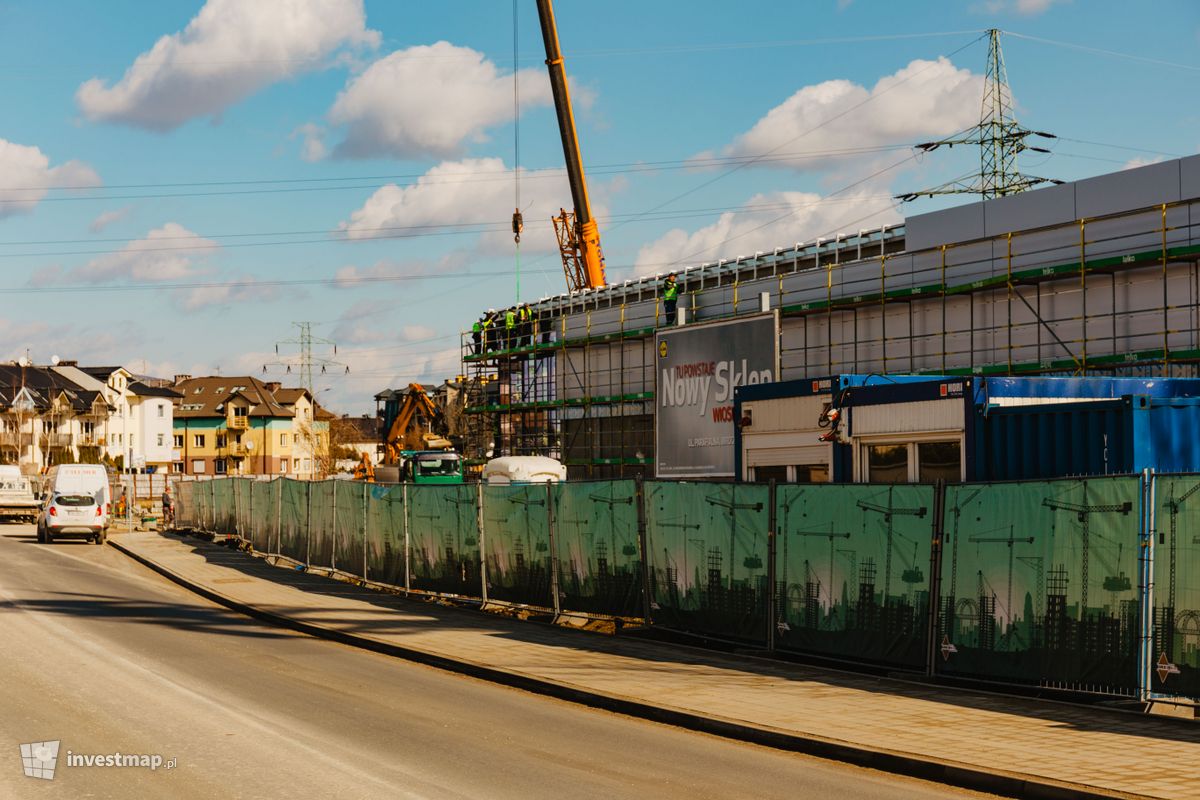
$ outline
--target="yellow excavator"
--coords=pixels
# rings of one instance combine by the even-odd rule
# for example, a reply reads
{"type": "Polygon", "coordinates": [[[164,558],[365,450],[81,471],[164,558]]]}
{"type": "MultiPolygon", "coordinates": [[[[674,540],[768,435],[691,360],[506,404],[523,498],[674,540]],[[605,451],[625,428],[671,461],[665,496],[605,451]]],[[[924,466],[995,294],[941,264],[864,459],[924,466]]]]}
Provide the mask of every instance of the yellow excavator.
{"type": "MultiPolygon", "coordinates": [[[[569,292],[600,288],[607,284],[598,226],[592,215],[561,49],[551,0],[538,0],[537,5],[546,54],[546,58],[574,207],[573,213],[560,208],[560,215],[553,218],[569,292]]],[[[519,228],[519,208],[514,215],[514,232],[519,228]]]]}
{"type": "Polygon", "coordinates": [[[390,465],[401,463],[403,451],[452,450],[452,442],[432,430],[443,416],[420,383],[411,383],[384,440],[385,451],[384,463],[390,465]]]}

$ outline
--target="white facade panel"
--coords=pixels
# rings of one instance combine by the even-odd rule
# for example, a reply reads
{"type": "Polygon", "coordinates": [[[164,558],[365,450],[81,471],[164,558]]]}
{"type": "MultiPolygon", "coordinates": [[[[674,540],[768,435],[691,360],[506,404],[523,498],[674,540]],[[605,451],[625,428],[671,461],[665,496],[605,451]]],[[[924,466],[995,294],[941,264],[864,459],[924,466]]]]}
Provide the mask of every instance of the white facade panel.
{"type": "Polygon", "coordinates": [[[877,435],[899,433],[917,433],[954,430],[962,430],[965,426],[963,398],[959,397],[945,399],[888,404],[873,406],[856,406],[851,409],[849,430],[854,438],[877,435]]]}

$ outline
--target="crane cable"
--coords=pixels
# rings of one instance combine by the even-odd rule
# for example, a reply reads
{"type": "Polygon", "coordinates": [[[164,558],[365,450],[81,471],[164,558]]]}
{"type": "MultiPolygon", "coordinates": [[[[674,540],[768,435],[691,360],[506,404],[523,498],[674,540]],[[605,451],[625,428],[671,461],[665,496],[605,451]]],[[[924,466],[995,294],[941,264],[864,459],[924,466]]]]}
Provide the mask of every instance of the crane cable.
{"type": "Polygon", "coordinates": [[[515,207],[512,218],[512,230],[514,235],[515,249],[516,301],[519,305],[521,300],[520,283],[520,245],[523,222],[520,204],[520,113],[519,109],[518,26],[518,0],[513,0],[513,99],[514,121],[514,162],[513,166],[515,201],[515,207]]]}

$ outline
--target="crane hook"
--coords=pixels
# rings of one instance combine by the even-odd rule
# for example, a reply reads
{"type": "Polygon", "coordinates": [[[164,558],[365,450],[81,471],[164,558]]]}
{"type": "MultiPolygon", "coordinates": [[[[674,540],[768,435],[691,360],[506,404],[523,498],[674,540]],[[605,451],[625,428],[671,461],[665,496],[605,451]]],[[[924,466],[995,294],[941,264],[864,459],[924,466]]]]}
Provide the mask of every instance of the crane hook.
{"type": "Polygon", "coordinates": [[[523,230],[523,218],[520,209],[518,208],[514,210],[512,218],[512,228],[515,243],[519,244],[521,239],[521,234],[523,230]]]}

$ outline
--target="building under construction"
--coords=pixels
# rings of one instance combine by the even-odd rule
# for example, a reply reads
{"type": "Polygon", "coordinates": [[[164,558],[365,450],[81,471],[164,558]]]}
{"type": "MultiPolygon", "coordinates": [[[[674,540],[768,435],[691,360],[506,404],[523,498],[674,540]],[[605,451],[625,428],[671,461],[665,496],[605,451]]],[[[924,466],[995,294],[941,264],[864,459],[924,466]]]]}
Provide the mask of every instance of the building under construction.
{"type": "MultiPolygon", "coordinates": [[[[679,304],[688,325],[778,311],[779,381],[847,373],[1196,375],[1200,350],[1200,155],[910,217],[902,224],[778,248],[773,251],[681,270],[679,304]]],[[[610,477],[654,474],[655,332],[671,324],[663,311],[661,275],[545,299],[533,305],[532,329],[511,340],[493,336],[490,347],[476,348],[470,334],[463,335],[463,373],[477,379],[465,412],[478,420],[464,449],[468,460],[495,455],[544,454],[563,459],[574,477],[610,477]]]]}

